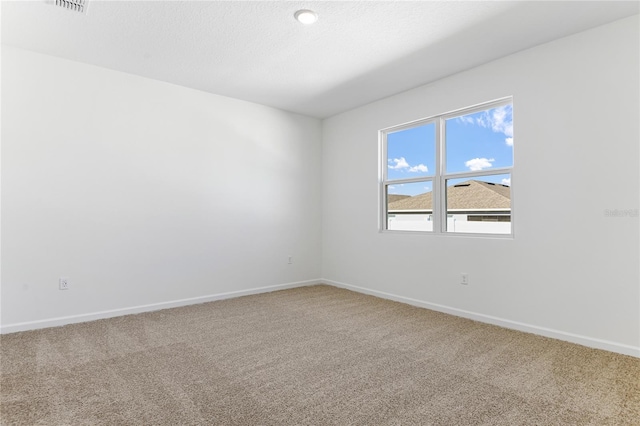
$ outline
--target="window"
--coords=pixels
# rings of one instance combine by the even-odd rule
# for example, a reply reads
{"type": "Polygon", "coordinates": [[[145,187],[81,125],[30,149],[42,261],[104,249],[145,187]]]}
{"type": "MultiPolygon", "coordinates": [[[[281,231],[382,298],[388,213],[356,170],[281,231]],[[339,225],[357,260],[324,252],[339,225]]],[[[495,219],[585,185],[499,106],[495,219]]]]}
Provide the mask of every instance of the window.
{"type": "Polygon", "coordinates": [[[464,234],[513,235],[512,189],[511,184],[513,170],[513,100],[509,98],[385,129],[380,131],[381,159],[381,229],[392,231],[414,231],[441,234],[464,234]]]}

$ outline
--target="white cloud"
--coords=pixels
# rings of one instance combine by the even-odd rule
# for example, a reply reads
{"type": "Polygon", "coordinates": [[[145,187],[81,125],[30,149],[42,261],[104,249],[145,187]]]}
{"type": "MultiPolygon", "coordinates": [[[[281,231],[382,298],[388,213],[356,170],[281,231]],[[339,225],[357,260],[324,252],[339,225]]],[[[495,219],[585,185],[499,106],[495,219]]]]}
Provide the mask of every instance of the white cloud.
{"type": "Polygon", "coordinates": [[[505,106],[494,109],[492,115],[492,129],[494,132],[503,133],[508,137],[513,137],[513,133],[512,112],[511,106],[505,106]]]}
{"type": "Polygon", "coordinates": [[[469,116],[460,116],[462,117],[458,117],[458,120],[463,123],[466,124],[474,124],[474,120],[473,117],[469,116]]]}
{"type": "Polygon", "coordinates": [[[403,157],[399,157],[401,158],[397,158],[391,159],[389,160],[390,164],[392,162],[396,164],[387,166],[391,169],[399,169],[408,168],[410,167],[405,158],[403,157]]]}
{"type": "Polygon", "coordinates": [[[511,184],[511,178],[503,178],[501,182],[504,185],[510,186],[511,184]]]}
{"type": "Polygon", "coordinates": [[[475,158],[465,162],[465,166],[469,168],[472,171],[477,171],[492,167],[491,163],[495,161],[495,159],[491,158],[492,159],[482,158],[475,158]]]}
{"type": "Polygon", "coordinates": [[[428,168],[424,164],[420,164],[416,166],[414,166],[409,168],[409,172],[428,172],[428,168]]]}
{"type": "Polygon", "coordinates": [[[513,137],[509,137],[505,139],[506,145],[511,146],[513,146],[513,137]]]}
{"type": "MultiPolygon", "coordinates": [[[[484,112],[476,121],[478,125],[487,128],[491,128],[494,132],[503,134],[512,140],[513,136],[513,132],[512,109],[511,105],[507,105],[490,110],[491,114],[488,112],[484,112]]],[[[506,144],[509,144],[508,140],[506,144]]]]}

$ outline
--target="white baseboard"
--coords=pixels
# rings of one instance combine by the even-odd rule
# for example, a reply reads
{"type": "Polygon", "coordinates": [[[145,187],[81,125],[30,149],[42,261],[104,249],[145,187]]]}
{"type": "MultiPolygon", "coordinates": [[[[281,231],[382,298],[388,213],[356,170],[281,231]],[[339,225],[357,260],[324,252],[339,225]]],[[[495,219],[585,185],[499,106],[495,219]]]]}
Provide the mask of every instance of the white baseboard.
{"type": "Polygon", "coordinates": [[[255,294],[265,293],[280,290],[313,285],[323,283],[320,279],[303,281],[248,289],[203,296],[170,301],[111,310],[68,316],[4,325],[0,326],[0,334],[4,334],[60,326],[69,324],[85,322],[127,315],[172,308],[208,302],[255,294]]]}
{"type": "Polygon", "coordinates": [[[49,319],[4,325],[0,326],[0,334],[4,334],[65,325],[115,317],[190,305],[250,295],[319,284],[325,284],[411,305],[470,319],[507,328],[539,335],[578,344],[589,347],[632,356],[640,358],[640,347],[633,346],[528,324],[492,316],[459,309],[384,292],[326,279],[317,279],[248,289],[145,305],[49,319]]]}
{"type": "Polygon", "coordinates": [[[640,358],[640,347],[628,345],[557,330],[547,328],[468,311],[428,302],[352,285],[325,279],[319,281],[333,286],[350,290],[427,309],[445,313],[507,328],[561,340],[581,345],[592,348],[604,350],[640,358]]]}

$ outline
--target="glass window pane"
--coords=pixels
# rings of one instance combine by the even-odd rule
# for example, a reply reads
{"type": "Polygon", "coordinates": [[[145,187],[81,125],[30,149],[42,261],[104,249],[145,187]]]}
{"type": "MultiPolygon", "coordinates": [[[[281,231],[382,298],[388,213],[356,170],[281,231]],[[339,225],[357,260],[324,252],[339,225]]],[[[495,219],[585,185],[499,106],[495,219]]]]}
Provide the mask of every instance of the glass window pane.
{"type": "Polygon", "coordinates": [[[388,180],[403,179],[426,176],[433,176],[435,169],[435,123],[427,124],[387,134],[387,164],[388,180]]]}
{"type": "Polygon", "coordinates": [[[475,113],[447,119],[445,125],[446,173],[486,170],[491,168],[508,167],[513,166],[513,116],[512,105],[511,104],[475,113]]]}
{"type": "Polygon", "coordinates": [[[447,232],[507,234],[511,234],[511,174],[501,174],[461,179],[450,179],[446,181],[447,232]]]}
{"type": "Polygon", "coordinates": [[[399,184],[387,186],[387,229],[392,230],[421,231],[433,231],[432,191],[433,189],[432,181],[423,181],[423,182],[399,184]]]}

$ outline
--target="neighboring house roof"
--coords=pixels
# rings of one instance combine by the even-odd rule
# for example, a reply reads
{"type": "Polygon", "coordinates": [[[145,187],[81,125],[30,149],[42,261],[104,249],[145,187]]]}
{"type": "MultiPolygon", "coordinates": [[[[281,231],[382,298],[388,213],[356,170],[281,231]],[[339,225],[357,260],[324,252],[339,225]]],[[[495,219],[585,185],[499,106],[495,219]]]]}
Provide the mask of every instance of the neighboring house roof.
{"type": "Polygon", "coordinates": [[[403,199],[410,198],[412,197],[408,195],[394,194],[388,194],[387,196],[389,204],[403,199]]]}
{"type": "MultiPolygon", "coordinates": [[[[447,188],[447,210],[501,210],[510,209],[511,205],[510,196],[510,187],[506,185],[492,183],[474,180],[470,180],[448,187],[447,188]]],[[[389,197],[388,211],[432,211],[432,192],[426,193],[395,200],[389,197]]]]}

